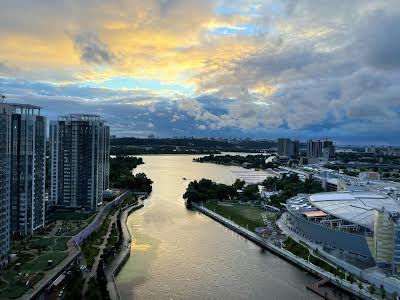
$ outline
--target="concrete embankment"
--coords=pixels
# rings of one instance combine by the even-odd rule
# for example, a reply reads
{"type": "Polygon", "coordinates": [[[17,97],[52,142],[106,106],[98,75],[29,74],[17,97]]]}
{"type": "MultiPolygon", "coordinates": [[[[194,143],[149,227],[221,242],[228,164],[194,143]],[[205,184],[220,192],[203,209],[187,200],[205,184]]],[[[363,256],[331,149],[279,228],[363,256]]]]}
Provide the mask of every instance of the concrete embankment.
{"type": "Polygon", "coordinates": [[[341,279],[326,271],[325,270],[314,265],[305,260],[294,255],[290,252],[275,245],[262,238],[255,233],[244,228],[214,212],[202,206],[192,202],[192,206],[199,211],[237,233],[265,249],[279,256],[289,262],[319,277],[329,279],[331,283],[363,299],[379,299],[370,295],[367,291],[359,289],[357,285],[341,279]]]}
{"type": "Polygon", "coordinates": [[[122,211],[120,218],[123,237],[123,242],[121,246],[121,250],[113,260],[106,270],[107,282],[108,280],[107,286],[111,299],[121,299],[118,287],[116,282],[115,277],[119,272],[127,260],[130,256],[131,236],[127,226],[127,219],[130,214],[134,211],[143,207],[143,202],[140,198],[137,204],[127,207],[122,211]]]}

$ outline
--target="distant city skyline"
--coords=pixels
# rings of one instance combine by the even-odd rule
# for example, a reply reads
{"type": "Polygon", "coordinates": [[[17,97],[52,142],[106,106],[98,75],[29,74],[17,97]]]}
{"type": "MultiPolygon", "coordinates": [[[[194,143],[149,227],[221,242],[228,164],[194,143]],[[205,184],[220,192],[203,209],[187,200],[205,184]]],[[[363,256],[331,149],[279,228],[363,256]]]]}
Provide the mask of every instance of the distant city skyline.
{"type": "Polygon", "coordinates": [[[74,112],[99,114],[109,121],[114,135],[144,137],[152,134],[163,137],[187,135],[202,136],[269,138],[285,137],[302,140],[328,137],[340,144],[355,144],[400,145],[400,57],[400,2],[395,0],[373,1],[247,0],[223,1],[167,1],[163,0],[145,1],[70,1],[62,0],[50,4],[27,1],[5,1],[0,12],[0,94],[5,94],[7,102],[30,103],[44,107],[43,113],[48,119],[74,112]]]}

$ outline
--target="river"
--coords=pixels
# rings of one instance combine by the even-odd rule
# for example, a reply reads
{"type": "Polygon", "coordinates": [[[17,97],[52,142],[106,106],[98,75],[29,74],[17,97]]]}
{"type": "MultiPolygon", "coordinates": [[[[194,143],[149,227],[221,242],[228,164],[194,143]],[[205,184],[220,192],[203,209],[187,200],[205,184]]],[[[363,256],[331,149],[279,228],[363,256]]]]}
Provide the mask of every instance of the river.
{"type": "Polygon", "coordinates": [[[235,179],[235,172],[244,169],[211,164],[193,163],[193,155],[148,155],[143,157],[145,164],[138,167],[135,171],[145,173],[154,181],[152,194],[145,202],[145,207],[133,213],[128,219],[128,226],[133,238],[130,257],[117,277],[117,281],[122,299],[299,299],[321,299],[314,294],[306,290],[305,285],[316,280],[310,275],[250,242],[203,215],[186,209],[182,197],[189,182],[195,179],[207,178],[223,183],[231,184],[235,179]]]}

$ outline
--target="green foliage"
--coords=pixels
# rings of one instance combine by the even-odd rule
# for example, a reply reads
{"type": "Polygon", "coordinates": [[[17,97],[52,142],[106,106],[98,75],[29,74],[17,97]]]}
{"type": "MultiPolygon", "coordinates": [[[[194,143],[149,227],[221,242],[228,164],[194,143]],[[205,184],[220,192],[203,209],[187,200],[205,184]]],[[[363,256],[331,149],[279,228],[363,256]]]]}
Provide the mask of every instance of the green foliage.
{"type": "Polygon", "coordinates": [[[53,220],[62,220],[66,221],[77,220],[86,220],[93,216],[96,213],[94,212],[79,212],[63,211],[59,211],[57,212],[51,213],[48,217],[53,220]]]}
{"type": "Polygon", "coordinates": [[[242,195],[244,199],[252,200],[260,198],[259,197],[259,192],[258,185],[254,184],[252,184],[245,186],[243,189],[243,195],[242,195]]]}
{"type": "Polygon", "coordinates": [[[267,156],[261,154],[257,155],[249,155],[245,156],[237,155],[215,155],[211,154],[211,155],[206,156],[195,159],[196,162],[206,162],[225,165],[235,165],[246,166],[246,168],[257,168],[261,169],[276,168],[278,165],[275,163],[270,162],[266,163],[267,156]]]}
{"type": "Polygon", "coordinates": [[[142,158],[133,157],[125,156],[118,156],[115,158],[110,158],[110,174],[109,176],[111,185],[115,187],[124,187],[124,181],[128,178],[132,176],[132,170],[139,165],[144,163],[142,158]]]}
{"type": "Polygon", "coordinates": [[[91,277],[88,282],[88,287],[84,297],[85,300],[95,300],[102,299],[102,296],[100,291],[100,287],[95,277],[91,277]]]}
{"type": "Polygon", "coordinates": [[[300,180],[298,176],[294,174],[288,176],[284,175],[280,180],[278,177],[269,177],[263,181],[263,185],[267,191],[283,191],[278,195],[274,195],[270,197],[270,204],[280,208],[281,203],[285,203],[290,198],[300,193],[306,193],[311,194],[321,192],[323,192],[323,189],[321,185],[318,181],[311,179],[306,179],[304,182],[300,180]]]}
{"type": "Polygon", "coordinates": [[[383,286],[381,286],[380,290],[381,298],[384,299],[386,298],[386,292],[383,286]]]}
{"type": "Polygon", "coordinates": [[[244,182],[238,180],[232,185],[218,184],[208,179],[203,178],[199,181],[194,181],[189,183],[188,187],[183,197],[185,199],[189,202],[203,202],[209,200],[217,200],[221,201],[224,200],[226,201],[243,200],[247,201],[252,200],[258,200],[260,196],[257,185],[248,185],[243,188],[243,193],[238,193],[238,188],[243,187],[244,182]]]}
{"type": "Polygon", "coordinates": [[[84,280],[82,272],[76,267],[75,267],[71,269],[71,273],[67,280],[66,284],[65,293],[64,299],[82,299],[82,292],[84,284],[84,280]]]}
{"type": "Polygon", "coordinates": [[[139,165],[143,164],[143,159],[140,157],[132,157],[120,155],[119,155],[115,158],[111,158],[110,161],[110,181],[111,185],[118,185],[119,182],[123,176],[131,175],[132,174],[132,170],[138,166],[139,165]]]}
{"type": "Polygon", "coordinates": [[[352,285],[355,281],[355,280],[352,274],[348,274],[347,279],[352,285]]]}
{"type": "Polygon", "coordinates": [[[93,266],[95,259],[97,256],[99,252],[99,250],[98,246],[102,243],[103,237],[107,232],[109,224],[110,224],[110,217],[108,216],[103,222],[101,226],[94,232],[89,235],[83,242],[81,246],[81,250],[83,255],[85,258],[88,267],[90,268],[93,266]]]}
{"type": "Polygon", "coordinates": [[[290,237],[289,236],[285,242],[285,248],[289,251],[295,255],[304,259],[305,260],[309,260],[312,264],[321,268],[343,279],[344,279],[345,275],[345,273],[338,268],[337,268],[323,260],[311,254],[308,248],[302,245],[294,240],[290,237]]]}
{"type": "Polygon", "coordinates": [[[143,164],[142,158],[123,156],[118,156],[110,160],[110,182],[113,187],[118,188],[130,189],[134,191],[151,193],[152,189],[152,180],[148,178],[144,173],[140,173],[132,176],[132,170],[138,166],[138,165],[143,164]]]}
{"type": "Polygon", "coordinates": [[[53,268],[57,265],[65,258],[68,256],[68,252],[47,252],[45,253],[40,255],[35,259],[26,263],[21,266],[21,269],[25,271],[35,272],[39,272],[52,269],[53,268]],[[54,262],[49,266],[48,264],[48,260],[52,260],[54,262]]]}
{"type": "Polygon", "coordinates": [[[375,285],[371,285],[370,284],[369,289],[370,294],[375,294],[376,290],[376,289],[375,285]]]}

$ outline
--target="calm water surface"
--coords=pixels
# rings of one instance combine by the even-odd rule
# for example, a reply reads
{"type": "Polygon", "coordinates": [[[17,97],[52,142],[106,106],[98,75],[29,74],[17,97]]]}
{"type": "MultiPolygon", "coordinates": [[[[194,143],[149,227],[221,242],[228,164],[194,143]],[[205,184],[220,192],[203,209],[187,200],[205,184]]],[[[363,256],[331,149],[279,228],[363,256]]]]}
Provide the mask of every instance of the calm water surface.
{"type": "Polygon", "coordinates": [[[131,256],[117,277],[122,299],[321,299],[304,288],[306,284],[315,280],[313,277],[250,242],[200,213],[190,211],[185,208],[182,196],[190,180],[199,179],[205,177],[223,183],[231,184],[235,179],[233,171],[241,168],[197,163],[193,163],[191,155],[151,155],[143,156],[145,164],[137,168],[136,172],[144,172],[154,181],[153,192],[142,209],[133,213],[128,220],[128,226],[133,238],[131,256]]]}

